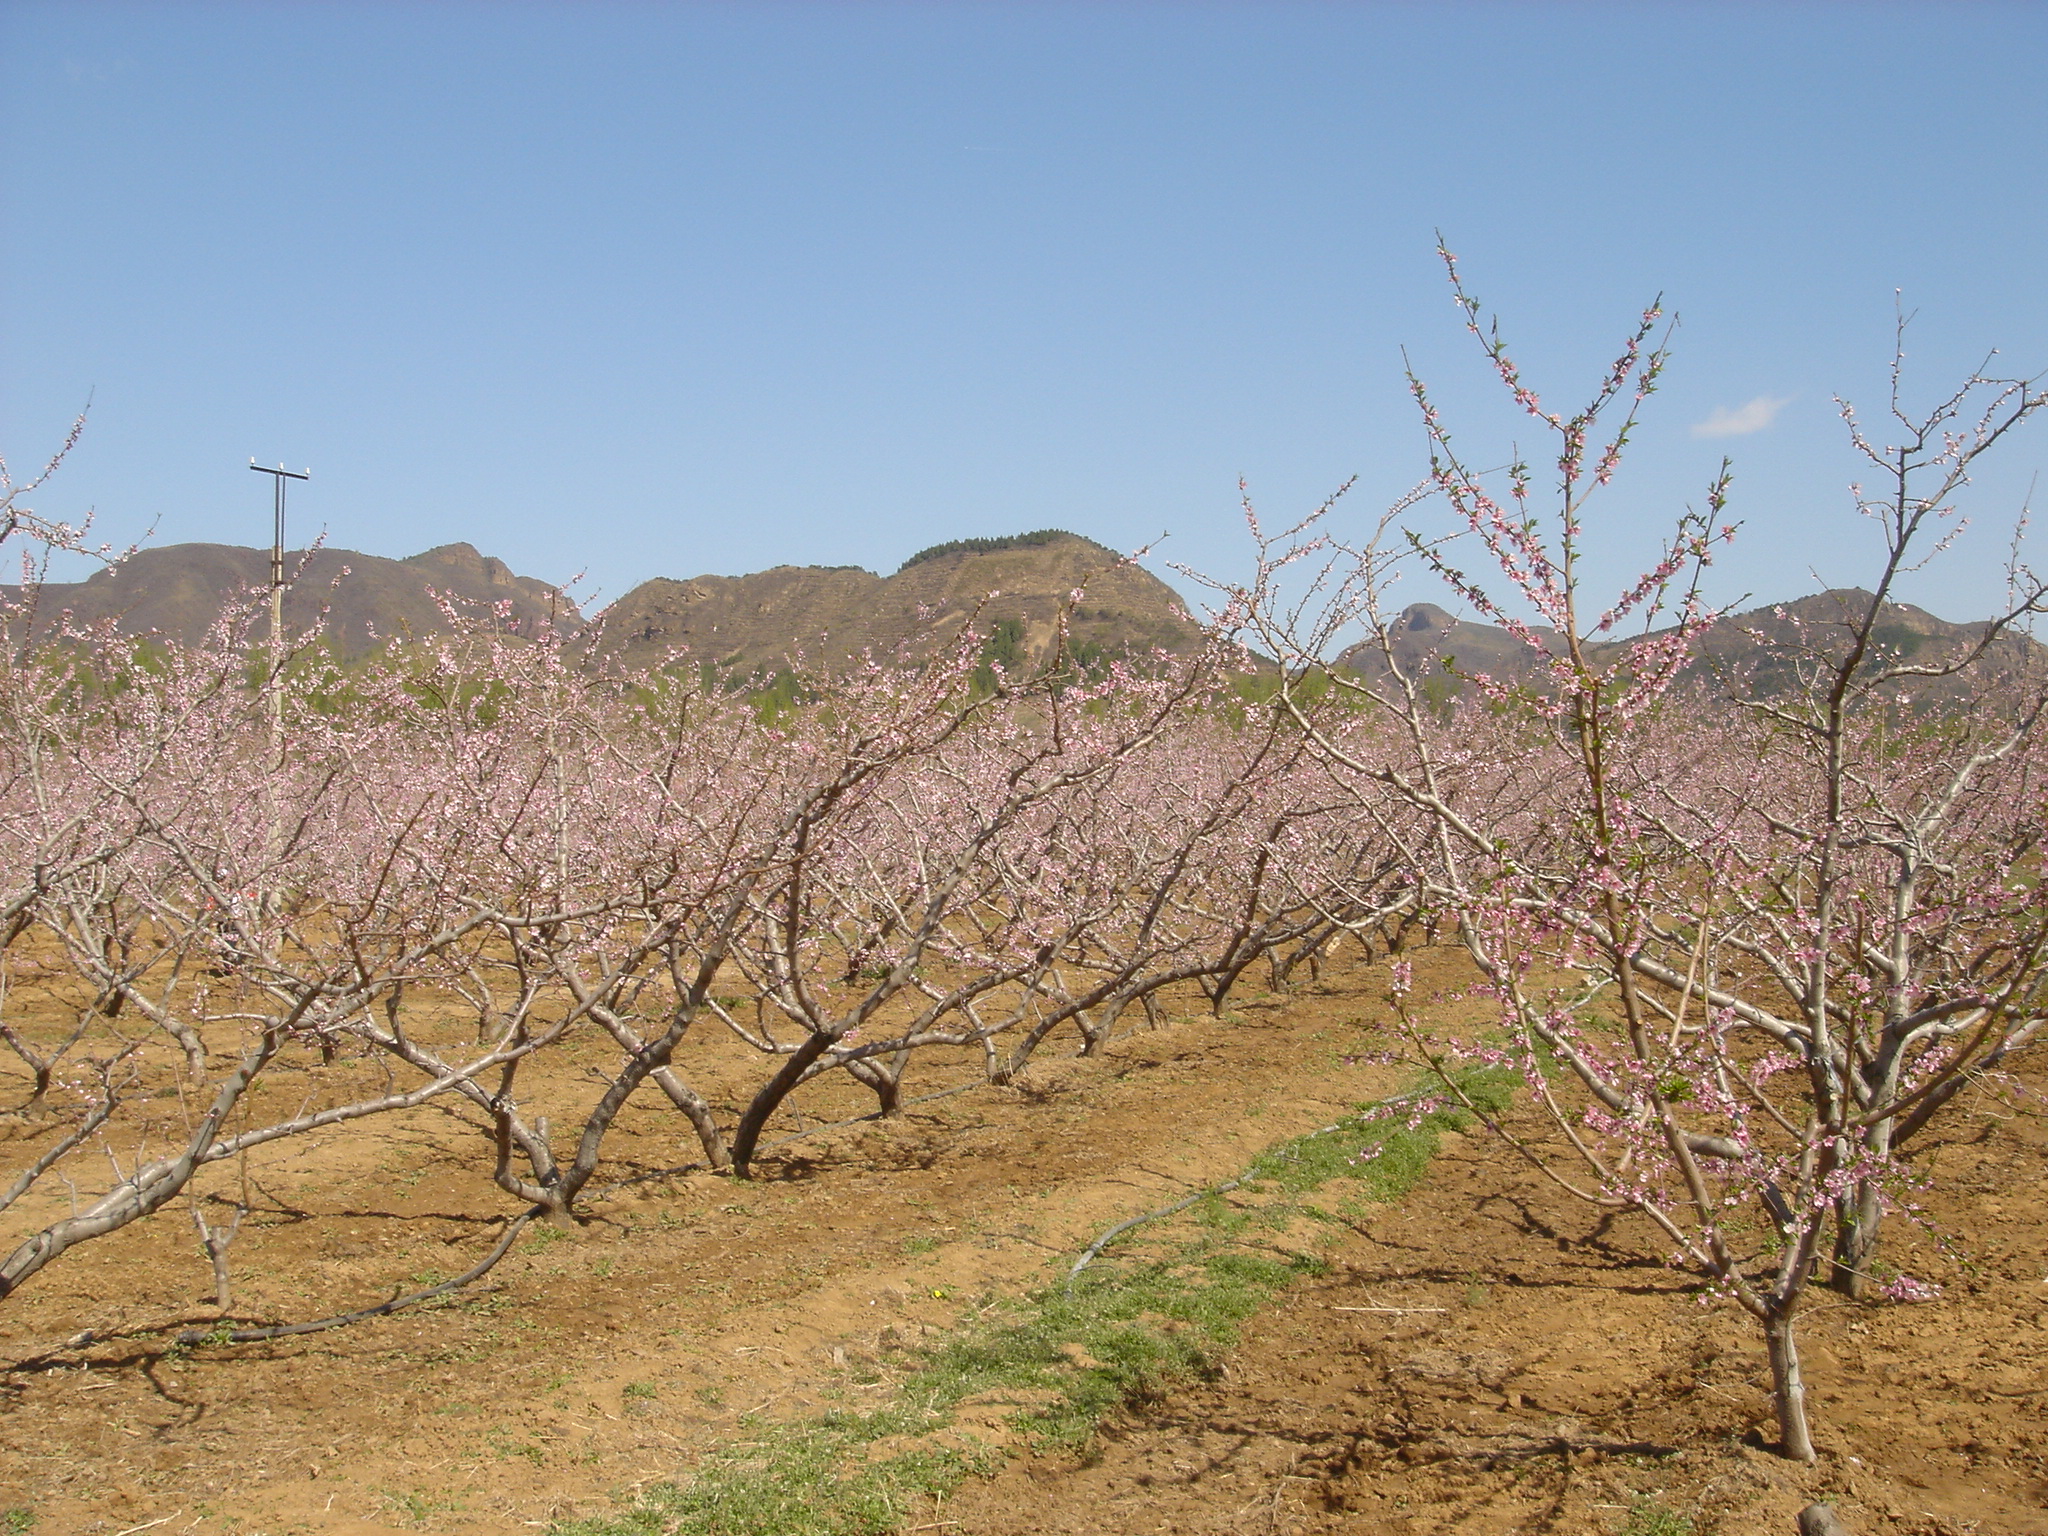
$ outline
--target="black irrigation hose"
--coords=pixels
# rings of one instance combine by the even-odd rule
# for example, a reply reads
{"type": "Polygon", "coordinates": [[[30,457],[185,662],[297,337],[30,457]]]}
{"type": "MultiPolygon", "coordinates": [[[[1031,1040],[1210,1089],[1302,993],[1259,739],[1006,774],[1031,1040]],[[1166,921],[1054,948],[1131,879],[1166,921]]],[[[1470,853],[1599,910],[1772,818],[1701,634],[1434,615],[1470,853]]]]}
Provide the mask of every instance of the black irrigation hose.
{"type": "Polygon", "coordinates": [[[503,1258],[526,1225],[545,1212],[545,1207],[535,1205],[513,1220],[487,1257],[460,1276],[420,1291],[391,1299],[377,1305],[307,1322],[228,1331],[185,1329],[172,1340],[172,1348],[190,1348],[203,1343],[232,1344],[259,1342],[323,1331],[390,1314],[462,1288],[482,1277],[503,1258]]]}
{"type": "MultiPolygon", "coordinates": [[[[1128,1219],[1106,1230],[1075,1261],[1065,1281],[1065,1293],[1071,1297],[1075,1282],[1082,1271],[1098,1257],[1115,1238],[1140,1225],[1178,1213],[1205,1199],[1242,1187],[1254,1174],[1247,1172],[1204,1189],[1160,1209],[1128,1219]]],[[[1361,1117],[1353,1116],[1318,1129],[1294,1140],[1301,1141],[1330,1134],[1358,1123],[1361,1117]]],[[[1423,1090],[1378,1101],[1368,1109],[1381,1109],[1427,1096],[1431,1090],[1423,1090]]]]}
{"type": "Polygon", "coordinates": [[[1175,1214],[1205,1199],[1240,1187],[1249,1175],[1242,1175],[1197,1192],[1158,1210],[1131,1218],[1112,1227],[1103,1233],[1084,1251],[1071,1268],[1065,1282],[1066,1294],[1071,1297],[1075,1282],[1079,1275],[1116,1237],[1140,1225],[1175,1214]]]}

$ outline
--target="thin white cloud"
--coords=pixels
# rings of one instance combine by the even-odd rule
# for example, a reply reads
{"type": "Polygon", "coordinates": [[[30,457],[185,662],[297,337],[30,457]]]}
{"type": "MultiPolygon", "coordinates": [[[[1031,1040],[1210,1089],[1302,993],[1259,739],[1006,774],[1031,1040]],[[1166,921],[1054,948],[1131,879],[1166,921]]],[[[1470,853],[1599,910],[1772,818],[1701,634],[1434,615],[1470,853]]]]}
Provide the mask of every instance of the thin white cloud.
{"type": "Polygon", "coordinates": [[[1707,420],[1693,425],[1691,435],[1696,438],[1719,438],[1747,435],[1769,428],[1782,407],[1789,403],[1789,398],[1758,396],[1734,410],[1717,406],[1707,420]]]}

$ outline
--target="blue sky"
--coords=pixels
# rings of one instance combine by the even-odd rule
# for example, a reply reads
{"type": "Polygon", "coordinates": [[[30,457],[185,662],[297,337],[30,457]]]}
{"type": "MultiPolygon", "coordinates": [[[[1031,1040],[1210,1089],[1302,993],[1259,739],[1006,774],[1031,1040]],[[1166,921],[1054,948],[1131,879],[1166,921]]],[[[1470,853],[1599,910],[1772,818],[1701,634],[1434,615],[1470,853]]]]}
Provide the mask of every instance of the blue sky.
{"type": "MultiPolygon", "coordinates": [[[[616,596],[646,577],[836,562],[886,570],[938,540],[1060,526],[1217,572],[1244,568],[1238,477],[1277,522],[1357,475],[1346,518],[1361,527],[1427,465],[1401,372],[1404,347],[1481,463],[1539,445],[1500,408],[1431,253],[1440,227],[1543,390],[1567,401],[1587,391],[1637,311],[1659,291],[1681,319],[1674,364],[1621,481],[1592,519],[1597,579],[1620,580],[1729,453],[1745,532],[1716,575],[1720,597],[1780,598],[1869,575],[1833,393],[1882,405],[1896,289],[1913,311],[1908,388],[1928,398],[1996,346],[2012,371],[2048,370],[2042,251],[2048,224],[2048,12],[2042,5],[189,4],[1,5],[0,447],[19,471],[56,441],[90,391],[88,435],[38,509],[96,516],[104,537],[267,542],[269,493],[247,458],[314,469],[293,497],[294,528],[383,555],[464,539],[528,572],[616,596]]],[[[2048,449],[2038,426],[1972,488],[1975,532],[1910,595],[1959,619],[1994,601],[2004,531],[2048,449]]]]}

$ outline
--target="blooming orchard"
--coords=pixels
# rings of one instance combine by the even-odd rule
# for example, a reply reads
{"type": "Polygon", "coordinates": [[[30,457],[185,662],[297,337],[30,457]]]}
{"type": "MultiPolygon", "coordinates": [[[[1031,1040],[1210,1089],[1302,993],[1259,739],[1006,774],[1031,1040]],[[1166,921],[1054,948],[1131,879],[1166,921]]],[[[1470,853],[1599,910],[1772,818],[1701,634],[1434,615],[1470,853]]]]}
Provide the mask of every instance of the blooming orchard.
{"type": "MultiPolygon", "coordinates": [[[[455,1279],[334,1317],[222,1323],[227,1339],[273,1338],[395,1310],[483,1275],[534,1218],[577,1219],[597,1192],[622,1115],[666,1117],[687,1162],[748,1178],[772,1124],[824,1078],[851,1079],[888,1116],[933,1051],[1007,1083],[1053,1042],[1093,1053],[1170,991],[1221,1009],[1248,970],[1315,970],[1344,938],[1437,937],[1467,954],[1495,1011],[1489,1028],[1452,1030],[1396,964],[1397,1033],[1455,1101],[1468,1064],[1513,1065],[1531,1113],[1484,1117],[1508,1148],[1584,1199],[1637,1215],[1666,1254],[1755,1317],[1769,1345],[1784,1450],[1812,1457],[1795,1326],[1811,1278],[1903,1301],[1928,1287],[1882,1268],[1880,1226],[1916,1186],[1915,1140],[2039,1036],[2048,971],[2048,904],[2041,883],[2044,669],[2024,631],[2048,590],[2016,564],[2008,607],[1944,653],[1887,647],[1887,597],[1935,537],[1973,462],[2048,401],[2033,383],[1979,379],[1917,418],[1893,399],[1893,444],[1851,430],[1882,479],[1858,501],[1879,532],[1876,581],[1825,619],[1791,614],[1747,652],[1770,663],[1710,680],[1689,663],[1721,616],[1699,600],[1698,576],[1725,540],[1726,473],[1612,602],[1585,602],[1586,501],[1610,482],[1665,361],[1651,308],[1579,413],[1548,409],[1445,257],[1461,313],[1515,402],[1557,440],[1553,515],[1538,517],[1534,470],[1474,473],[1415,380],[1433,457],[1428,478],[1362,542],[1336,536],[1333,505],[1258,547],[1252,580],[1228,585],[1202,649],[1079,669],[1059,645],[1029,668],[992,661],[976,626],[754,699],[703,684],[692,666],[619,674],[574,636],[511,637],[451,613],[452,636],[342,665],[313,636],[272,644],[253,594],[190,649],[56,626],[27,595],[0,617],[0,1039],[7,1052],[0,1301],[96,1240],[188,1202],[229,1312],[228,1229],[199,1214],[199,1186],[291,1142],[435,1105],[463,1125],[476,1176],[506,1202],[496,1239],[455,1279]],[[1527,650],[1513,676],[1444,676],[1408,664],[1381,599],[1403,562],[1432,571],[1527,650]],[[705,1066],[739,1052],[753,1067],[740,1090],[705,1066]],[[1363,631],[1348,667],[1326,659],[1363,631]]],[[[75,546],[77,532],[33,517],[7,482],[0,539],[75,546]]]]}
{"type": "Polygon", "coordinates": [[[247,604],[191,649],[140,644],[103,630],[18,647],[0,686],[0,858],[7,985],[0,1034],[21,1070],[15,1146],[28,1156],[0,1197],[16,1224],[0,1255],[0,1298],[89,1242],[164,1210],[213,1168],[286,1140],[443,1102],[471,1126],[479,1170],[523,1208],[512,1221],[577,1215],[622,1110],[644,1093],[668,1103],[702,1163],[746,1177],[772,1117],[821,1074],[847,1073],[892,1114],[918,1052],[976,1051],[989,1079],[1008,1080],[1063,1031],[1089,1052],[1166,986],[1200,985],[1218,1008],[1248,965],[1307,960],[1399,878],[1372,829],[1316,801],[1320,769],[1284,715],[1234,710],[1225,643],[1080,680],[1057,654],[1030,676],[990,675],[972,627],[936,653],[805,680],[803,703],[773,709],[696,683],[694,669],[614,676],[561,636],[530,641],[459,623],[454,638],[342,667],[313,644],[271,654],[247,604]],[[691,1042],[709,1033],[757,1055],[755,1088],[721,1109],[691,1082],[691,1042]],[[532,1086],[541,1063],[567,1050],[589,1086],[581,1103],[532,1086]]]}

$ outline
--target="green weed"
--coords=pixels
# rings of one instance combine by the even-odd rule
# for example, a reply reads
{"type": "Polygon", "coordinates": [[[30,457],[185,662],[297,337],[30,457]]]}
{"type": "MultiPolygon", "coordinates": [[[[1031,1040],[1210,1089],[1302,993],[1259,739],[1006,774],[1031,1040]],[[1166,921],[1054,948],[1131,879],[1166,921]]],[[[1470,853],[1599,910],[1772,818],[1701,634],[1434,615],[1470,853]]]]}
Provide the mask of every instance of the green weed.
{"type": "Polygon", "coordinates": [[[523,1458],[536,1467],[545,1466],[545,1449],[539,1444],[514,1438],[509,1432],[501,1428],[489,1431],[485,1438],[489,1449],[502,1458],[523,1458]]]}
{"type": "Polygon", "coordinates": [[[437,1513],[461,1511],[464,1506],[460,1500],[451,1496],[438,1497],[406,1491],[387,1492],[381,1495],[394,1509],[409,1519],[426,1520],[437,1513]]]}
{"type": "Polygon", "coordinates": [[[687,1484],[650,1489],[624,1514],[556,1526],[555,1536],[665,1536],[678,1530],[704,1536],[883,1536],[977,1471],[992,1470],[993,1460],[947,1449],[916,1450],[871,1462],[866,1453],[873,1442],[896,1434],[915,1434],[937,1426],[927,1415],[895,1410],[877,1414],[833,1414],[809,1424],[760,1428],[758,1439],[717,1450],[687,1484]]]}
{"type": "Polygon", "coordinates": [[[1692,1519],[1658,1500],[1648,1497],[1637,1500],[1620,1532],[1620,1536],[1693,1536],[1696,1528],[1692,1519]]]}
{"type": "Polygon", "coordinates": [[[1317,1266],[1307,1255],[1279,1258],[1236,1252],[1207,1237],[1153,1262],[1083,1276],[1071,1295],[1059,1284],[1037,1293],[1009,1318],[967,1331],[937,1348],[903,1385],[904,1395],[940,1412],[968,1397],[1003,1389],[1059,1393],[1055,1402],[1020,1414],[1018,1424],[1043,1446],[1085,1445],[1102,1416],[1123,1402],[1155,1395],[1179,1377],[1206,1372],[1236,1337],[1238,1326],[1286,1283],[1317,1266]]]}

